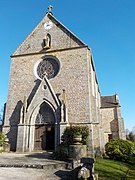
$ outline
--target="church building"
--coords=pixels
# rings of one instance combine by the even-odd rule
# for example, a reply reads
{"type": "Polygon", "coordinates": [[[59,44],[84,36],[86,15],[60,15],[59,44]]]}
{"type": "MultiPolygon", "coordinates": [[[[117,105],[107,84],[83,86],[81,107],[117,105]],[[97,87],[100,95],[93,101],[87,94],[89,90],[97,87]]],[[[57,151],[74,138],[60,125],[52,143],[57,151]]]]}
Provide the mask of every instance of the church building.
{"type": "Polygon", "coordinates": [[[91,52],[89,47],[53,16],[51,6],[49,6],[48,11],[45,16],[11,56],[11,63],[9,85],[7,102],[5,110],[5,116],[4,120],[3,131],[7,136],[11,145],[11,151],[26,152],[31,152],[37,150],[56,150],[61,141],[61,137],[64,130],[67,126],[78,125],[87,125],[89,128],[89,145],[88,149],[92,154],[95,148],[103,150],[106,142],[113,138],[118,138],[125,139],[124,123],[121,115],[119,98],[117,94],[110,96],[101,96],[91,52]]]}

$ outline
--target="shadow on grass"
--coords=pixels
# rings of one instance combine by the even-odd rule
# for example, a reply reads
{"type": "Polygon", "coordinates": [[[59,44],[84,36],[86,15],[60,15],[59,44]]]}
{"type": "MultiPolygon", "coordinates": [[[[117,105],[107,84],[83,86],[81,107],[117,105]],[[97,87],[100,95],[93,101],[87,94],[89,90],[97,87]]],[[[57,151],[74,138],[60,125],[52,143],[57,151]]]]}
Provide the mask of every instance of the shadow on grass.
{"type": "Polygon", "coordinates": [[[122,180],[126,179],[127,174],[129,170],[131,167],[129,163],[127,163],[119,161],[111,160],[106,158],[104,159],[96,159],[95,166],[95,171],[98,172],[99,176],[99,180],[101,179],[108,180],[106,179],[113,180],[122,180]]]}
{"type": "Polygon", "coordinates": [[[129,179],[132,180],[133,179],[134,180],[135,178],[135,157],[134,155],[129,163],[130,167],[129,169],[129,173],[128,171],[126,178],[127,176],[127,180],[129,179]]]}

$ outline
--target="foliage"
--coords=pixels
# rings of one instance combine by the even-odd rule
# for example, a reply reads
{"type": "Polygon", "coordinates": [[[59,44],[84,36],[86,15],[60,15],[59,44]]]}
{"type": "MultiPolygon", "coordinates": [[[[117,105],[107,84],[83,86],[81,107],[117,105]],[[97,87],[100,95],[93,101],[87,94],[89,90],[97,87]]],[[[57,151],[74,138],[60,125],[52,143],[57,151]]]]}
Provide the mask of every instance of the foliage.
{"type": "Polygon", "coordinates": [[[89,131],[88,126],[81,126],[77,125],[79,126],[74,126],[66,127],[65,131],[64,129],[63,138],[63,143],[67,145],[68,146],[72,144],[73,144],[73,137],[76,135],[82,135],[82,143],[83,145],[87,145],[88,141],[88,139],[89,131]]]}
{"type": "Polygon", "coordinates": [[[0,146],[2,146],[7,138],[6,137],[1,131],[0,133],[0,146]]]}
{"type": "Polygon", "coordinates": [[[135,175],[135,158],[130,159],[133,161],[128,162],[124,162],[120,161],[112,160],[108,158],[100,159],[102,158],[97,158],[94,164],[94,168],[96,173],[97,171],[99,178],[99,180],[112,180],[129,179],[127,178],[132,179],[134,179],[135,175]]]}
{"type": "Polygon", "coordinates": [[[135,126],[134,128],[133,126],[132,131],[128,131],[130,130],[126,129],[126,139],[130,141],[134,141],[135,143],[135,126]]]}
{"type": "Polygon", "coordinates": [[[129,131],[129,140],[134,141],[135,143],[135,133],[131,131],[130,133],[129,131]]]}
{"type": "Polygon", "coordinates": [[[132,152],[132,155],[135,156],[135,142],[131,141],[127,141],[130,143],[132,152]]]}
{"type": "Polygon", "coordinates": [[[132,131],[128,131],[130,130],[126,129],[126,138],[131,145],[132,149],[132,153],[134,157],[135,155],[135,125],[132,129],[132,131]]]}
{"type": "Polygon", "coordinates": [[[119,139],[114,139],[112,140],[105,145],[105,150],[107,155],[112,159],[121,160],[128,161],[130,158],[132,154],[132,147],[130,143],[128,141],[119,139]]]}

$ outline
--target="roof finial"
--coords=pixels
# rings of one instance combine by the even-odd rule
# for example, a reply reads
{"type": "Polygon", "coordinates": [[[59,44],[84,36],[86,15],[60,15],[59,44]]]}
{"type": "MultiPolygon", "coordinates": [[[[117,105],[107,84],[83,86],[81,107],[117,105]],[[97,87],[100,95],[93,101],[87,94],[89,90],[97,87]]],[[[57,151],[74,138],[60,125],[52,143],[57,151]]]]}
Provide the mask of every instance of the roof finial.
{"type": "Polygon", "coordinates": [[[116,101],[119,105],[120,102],[119,101],[118,93],[116,91],[115,94],[116,101]]]}
{"type": "Polygon", "coordinates": [[[52,11],[53,6],[51,5],[49,5],[48,8],[48,12],[46,13],[50,13],[53,14],[52,11]]]}

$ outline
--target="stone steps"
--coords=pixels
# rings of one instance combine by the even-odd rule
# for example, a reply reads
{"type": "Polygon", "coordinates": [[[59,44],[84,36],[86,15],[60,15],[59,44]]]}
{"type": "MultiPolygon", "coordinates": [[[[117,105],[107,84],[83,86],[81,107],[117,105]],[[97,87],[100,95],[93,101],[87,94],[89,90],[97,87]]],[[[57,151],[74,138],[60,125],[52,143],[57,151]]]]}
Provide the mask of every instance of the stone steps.
{"type": "Polygon", "coordinates": [[[51,154],[46,153],[42,154],[43,153],[37,153],[25,154],[7,153],[3,153],[1,154],[0,155],[0,167],[7,167],[12,168],[10,167],[19,168],[29,168],[44,169],[48,170],[55,169],[71,169],[72,165],[73,164],[64,161],[60,161],[52,159],[50,155],[51,154]]]}
{"type": "Polygon", "coordinates": [[[61,163],[55,164],[57,163],[53,164],[42,165],[38,164],[0,164],[0,167],[8,167],[12,168],[10,167],[19,168],[29,168],[44,169],[50,169],[48,170],[55,169],[68,169],[68,167],[72,166],[68,163],[61,163]]]}
{"type": "Polygon", "coordinates": [[[31,153],[27,154],[7,153],[1,153],[0,156],[0,173],[2,173],[3,177],[8,176],[6,177],[10,177],[9,179],[3,178],[2,180],[11,180],[16,178],[14,177],[20,177],[17,179],[22,180],[24,180],[24,176],[28,177],[28,179],[37,180],[37,179],[44,180],[51,180],[55,179],[60,180],[60,179],[67,180],[71,179],[70,177],[70,173],[72,165],[73,164],[62,161],[53,160],[48,153],[31,153]],[[36,178],[39,177],[41,178],[36,178]]]}

